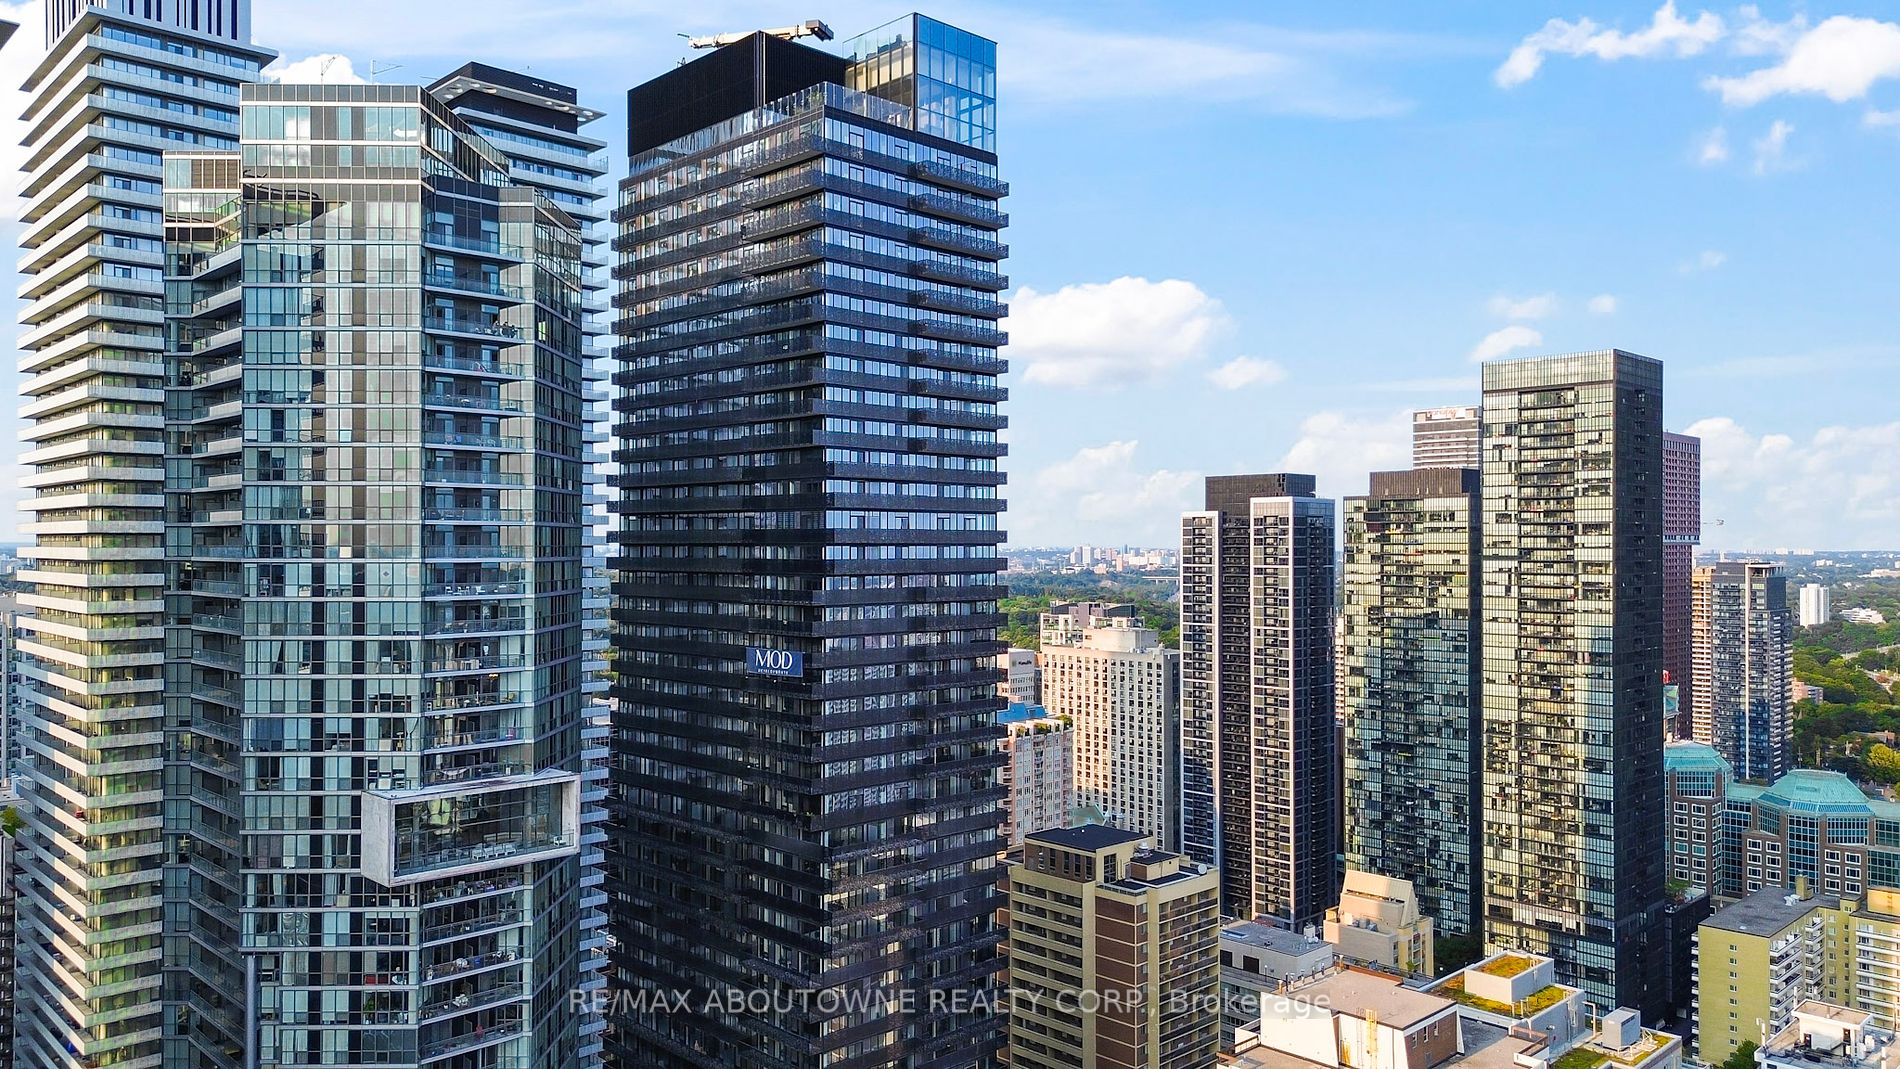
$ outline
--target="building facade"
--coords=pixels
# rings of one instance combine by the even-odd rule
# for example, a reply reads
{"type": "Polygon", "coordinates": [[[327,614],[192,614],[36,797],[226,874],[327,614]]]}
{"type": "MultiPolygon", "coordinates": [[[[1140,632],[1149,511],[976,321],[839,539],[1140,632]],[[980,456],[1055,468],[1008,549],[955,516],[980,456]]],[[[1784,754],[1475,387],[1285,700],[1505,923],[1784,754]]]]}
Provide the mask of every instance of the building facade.
{"type": "Polygon", "coordinates": [[[1331,968],[1336,960],[1335,948],[1311,930],[1297,933],[1256,921],[1241,921],[1224,925],[1219,934],[1221,991],[1221,1051],[1232,1053],[1236,1030],[1255,1027],[1260,1023],[1263,998],[1302,978],[1316,975],[1331,968]]]}
{"type": "Polygon", "coordinates": [[[1393,972],[1430,977],[1435,975],[1434,918],[1422,911],[1420,898],[1411,882],[1347,869],[1338,905],[1327,912],[1322,933],[1341,958],[1393,972]]]}
{"type": "Polygon", "coordinates": [[[1456,468],[1476,469],[1479,465],[1479,452],[1481,412],[1477,406],[1457,406],[1414,411],[1413,415],[1412,464],[1415,469],[1456,468]]]}
{"type": "Polygon", "coordinates": [[[999,687],[999,698],[1010,704],[1041,705],[1040,674],[1037,650],[1011,648],[997,656],[997,667],[1003,674],[1003,680],[999,687]]]}
{"type": "Polygon", "coordinates": [[[621,185],[617,269],[618,502],[614,740],[615,987],[834,993],[793,1012],[762,1017],[739,1008],[630,1012],[610,1023],[609,1056],[648,1066],[986,1065],[1003,1043],[999,1020],[967,1004],[937,1013],[931,991],[987,991],[999,969],[998,868],[1003,818],[998,706],[1002,398],[1003,183],[996,173],[994,43],[930,19],[912,15],[827,52],[756,33],[637,86],[628,94],[630,177],[621,185]]]}
{"type": "Polygon", "coordinates": [[[1665,837],[1662,700],[1662,370],[1659,362],[1617,350],[1489,363],[1483,368],[1483,763],[1484,935],[1487,943],[1551,956],[1563,982],[1589,990],[1597,1001],[1653,1012],[1661,990],[1665,837]]]}
{"type": "Polygon", "coordinates": [[[27,78],[21,217],[21,352],[24,488],[22,533],[36,542],[22,551],[16,783],[24,825],[17,839],[18,947],[14,1061],[34,1069],[110,1064],[125,1069],[158,1065],[169,1020],[161,973],[185,951],[158,935],[165,911],[167,706],[165,681],[164,306],[161,164],[165,150],[235,148],[239,85],[255,80],[271,54],[251,45],[247,1],[108,2],[44,4],[47,52],[27,78]]]}
{"type": "Polygon", "coordinates": [[[1075,809],[1075,733],[1070,722],[1052,716],[1009,722],[1001,744],[1006,755],[1001,777],[1008,792],[1003,836],[1009,846],[1020,846],[1026,833],[1043,829],[1068,827],[1075,809]]]}
{"type": "Polygon", "coordinates": [[[1851,998],[1851,992],[1840,991],[1840,979],[1853,970],[1841,968],[1841,900],[1836,897],[1790,894],[1779,888],[1757,892],[1714,913],[1698,927],[1696,938],[1696,1001],[1692,1015],[1698,1058],[1706,1065],[1721,1065],[1744,1041],[1760,1044],[1786,1026],[1803,1000],[1851,998]],[[1836,951],[1830,964],[1829,949],[1836,951]]]}
{"type": "Polygon", "coordinates": [[[1900,803],[1868,795],[1841,773],[1797,768],[1767,787],[1736,783],[1728,788],[1724,866],[1728,875],[1718,893],[1736,899],[1763,889],[1787,889],[1803,878],[1824,893],[1854,898],[1879,887],[1900,888],[1900,803]]]}
{"type": "MultiPolygon", "coordinates": [[[[607,385],[611,376],[611,325],[604,291],[608,288],[609,202],[604,182],[608,166],[604,142],[586,131],[603,113],[583,105],[574,87],[479,63],[468,63],[430,85],[429,90],[507,161],[510,182],[542,193],[577,224],[581,241],[582,407],[582,571],[581,575],[582,805],[582,994],[605,989],[607,928],[605,853],[610,722],[609,704],[610,580],[607,555],[610,521],[604,489],[609,459],[606,448],[611,420],[607,385]]],[[[597,1064],[603,1051],[604,1013],[591,1013],[583,1025],[582,1063],[597,1064]]],[[[593,1000],[582,1000],[583,1007],[597,1008],[593,1000]]]]}
{"type": "Polygon", "coordinates": [[[506,160],[420,86],[250,85],[243,90],[238,152],[167,154],[164,170],[166,257],[166,590],[167,908],[184,918],[166,942],[178,1064],[222,1067],[239,1050],[271,1063],[554,1067],[581,1064],[582,943],[604,936],[581,925],[582,268],[578,225],[537,192],[509,181],[506,160]]]}
{"type": "Polygon", "coordinates": [[[1685,719],[1694,708],[1696,673],[1692,639],[1693,619],[1692,575],[1695,551],[1701,535],[1701,475],[1700,438],[1666,431],[1663,436],[1664,611],[1664,668],[1670,683],[1676,687],[1681,709],[1676,722],[1666,725],[1674,737],[1689,737],[1692,725],[1685,719]]]}
{"type": "Polygon", "coordinates": [[[1075,725],[1075,801],[1103,814],[1103,823],[1144,832],[1161,850],[1179,849],[1180,739],[1178,652],[1162,646],[1157,632],[1127,617],[1092,617],[1081,628],[1043,627],[1043,700],[1049,712],[1075,725]]]}
{"type": "Polygon", "coordinates": [[[1802,627],[1813,627],[1823,625],[1832,619],[1830,588],[1823,584],[1811,583],[1800,586],[1798,607],[1799,613],[1798,624],[1802,627]]]}
{"type": "Polygon", "coordinates": [[[1732,871],[1727,797],[1734,778],[1733,768],[1714,748],[1698,742],[1676,741],[1665,746],[1665,775],[1668,812],[1668,879],[1686,886],[1703,888],[1710,896],[1725,895],[1739,873],[1732,871]]]}
{"type": "Polygon", "coordinates": [[[1792,768],[1792,621],[1786,597],[1786,581],[1779,565],[1764,562],[1728,561],[1695,569],[1693,579],[1693,657],[1696,678],[1705,685],[1695,688],[1692,709],[1693,739],[1714,747],[1729,763],[1739,778],[1771,783],[1792,768]]]}
{"type": "Polygon", "coordinates": [[[1031,833],[1008,862],[1009,1065],[1014,1069],[1209,1069],[1216,1064],[1219,1037],[1218,896],[1215,873],[1174,853],[1153,849],[1140,832],[1093,824],[1031,833]]]}
{"type": "MultiPolygon", "coordinates": [[[[18,900],[15,882],[18,847],[13,829],[0,829],[0,1065],[11,1066],[17,1065],[14,1059],[15,996],[17,985],[16,968],[17,910],[18,900]]],[[[0,814],[11,811],[17,814],[20,798],[9,788],[0,788],[0,814]]]]}
{"type": "Polygon", "coordinates": [[[1343,639],[1337,676],[1346,734],[1344,756],[1345,856],[1348,869],[1405,880],[1416,888],[1424,911],[1445,935],[1480,932],[1479,748],[1482,706],[1478,649],[1480,536],[1477,471],[1469,468],[1372,473],[1370,495],[1345,499],[1342,600],[1343,639]]]}
{"type": "Polygon", "coordinates": [[[1265,916],[1294,927],[1318,921],[1336,900],[1338,884],[1338,738],[1334,713],[1334,502],[1314,497],[1312,476],[1278,474],[1209,477],[1204,511],[1184,514],[1182,560],[1182,716],[1183,850],[1220,871],[1223,915],[1244,919],[1265,916]]]}

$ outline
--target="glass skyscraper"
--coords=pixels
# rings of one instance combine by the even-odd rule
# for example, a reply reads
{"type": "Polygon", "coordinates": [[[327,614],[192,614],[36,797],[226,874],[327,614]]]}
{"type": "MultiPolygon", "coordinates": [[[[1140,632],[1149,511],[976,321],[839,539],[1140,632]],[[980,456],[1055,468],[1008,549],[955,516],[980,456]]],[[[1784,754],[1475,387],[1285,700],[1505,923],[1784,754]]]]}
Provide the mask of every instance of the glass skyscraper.
{"type": "Polygon", "coordinates": [[[166,337],[165,384],[165,860],[168,1063],[226,1069],[239,1064],[565,1069],[581,1063],[584,927],[581,916],[583,403],[582,258],[579,224],[538,192],[510,181],[508,160],[419,86],[271,85],[244,90],[238,152],[168,154],[164,163],[166,337]]]}
{"type": "Polygon", "coordinates": [[[1696,678],[1709,684],[1695,689],[1691,717],[1693,739],[1714,748],[1729,763],[1738,779],[1770,784],[1792,769],[1792,615],[1788,607],[1786,579],[1779,564],[1757,561],[1725,561],[1694,569],[1692,580],[1692,647],[1696,678]]]}
{"type": "Polygon", "coordinates": [[[1335,503],[1314,496],[1314,476],[1294,474],[1214,476],[1206,480],[1205,509],[1182,517],[1181,722],[1183,853],[1219,870],[1222,915],[1243,918],[1267,916],[1293,927],[1319,921],[1338,900],[1338,742],[1334,706],[1335,503]]]}
{"type": "Polygon", "coordinates": [[[994,44],[918,15],[849,42],[840,56],[756,33],[637,87],[629,93],[631,176],[623,185],[619,218],[619,473],[614,746],[614,984],[631,992],[689,991],[687,1008],[632,1005],[610,1023],[609,1054],[628,1066],[975,1066],[992,1064],[1001,1044],[1000,1019],[967,997],[994,988],[1002,815],[997,692],[1001,414],[1001,196],[994,145],[994,44]],[[775,999],[771,1012],[707,1005],[705,995],[730,989],[775,999]]]}
{"type": "Polygon", "coordinates": [[[1585,988],[1601,1004],[1659,1014],[1666,951],[1660,927],[1664,890],[1665,834],[1662,702],[1662,364],[1656,360],[1614,350],[1488,363],[1483,367],[1482,568],[1484,936],[1490,946],[1536,952],[1554,957],[1561,981],[1585,988]]]}
{"type": "MultiPolygon", "coordinates": [[[[168,810],[165,585],[164,305],[161,153],[236,148],[238,85],[255,80],[271,53],[250,46],[248,0],[52,0],[44,5],[47,54],[28,76],[20,272],[24,276],[21,349],[25,536],[18,657],[18,786],[25,825],[18,838],[17,1064],[38,1069],[148,1069],[161,1059],[163,962],[186,960],[186,944],[165,942],[164,872],[172,848],[163,839],[168,810]]],[[[233,1061],[242,1051],[219,1046],[209,1056],[233,1061]]]]}
{"type": "Polygon", "coordinates": [[[1481,713],[1478,644],[1478,471],[1461,467],[1372,473],[1369,495],[1345,499],[1341,661],[1337,678],[1345,722],[1344,793],[1347,868],[1411,882],[1437,933],[1462,936],[1479,931],[1478,757],[1481,713]]]}
{"type": "MultiPolygon", "coordinates": [[[[582,907],[583,993],[605,988],[607,930],[604,855],[606,835],[610,718],[607,698],[610,582],[606,550],[609,526],[604,489],[607,472],[609,350],[604,343],[612,331],[606,302],[609,204],[604,178],[609,165],[604,142],[586,131],[602,114],[581,104],[573,87],[480,63],[468,63],[431,84],[430,91],[507,160],[510,181],[540,191],[579,225],[582,255],[583,395],[583,554],[581,583],[582,793],[582,907]]],[[[601,1003],[584,997],[582,1063],[596,1065],[603,1051],[601,1003]]]]}

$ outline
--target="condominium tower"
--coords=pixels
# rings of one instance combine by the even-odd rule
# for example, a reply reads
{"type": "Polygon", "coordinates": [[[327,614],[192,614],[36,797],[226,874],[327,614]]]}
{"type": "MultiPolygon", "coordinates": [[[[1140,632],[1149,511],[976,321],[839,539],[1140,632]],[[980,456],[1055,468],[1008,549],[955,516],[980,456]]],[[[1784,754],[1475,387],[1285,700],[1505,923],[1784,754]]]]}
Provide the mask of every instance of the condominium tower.
{"type": "Polygon", "coordinates": [[[1824,625],[1832,619],[1830,588],[1824,584],[1810,583],[1801,585],[1798,597],[1799,617],[1798,622],[1800,627],[1814,627],[1824,625]]]}
{"type": "Polygon", "coordinates": [[[1343,574],[1344,638],[1338,676],[1346,728],[1344,757],[1345,851],[1347,868],[1411,882],[1440,933],[1462,936],[1480,931],[1480,837],[1477,833],[1480,724],[1478,471],[1443,468],[1371,474],[1370,495],[1345,499],[1343,574]]]}
{"type": "Polygon", "coordinates": [[[998,969],[1002,784],[996,697],[1001,556],[999,331],[1004,183],[996,176],[994,43],[915,14],[844,44],[839,55],[754,33],[630,91],[631,176],[620,188],[617,456],[620,472],[614,733],[617,794],[614,983],[634,989],[762,991],[793,1003],[787,1012],[748,1013],[743,1006],[635,1007],[611,1024],[610,1054],[642,1066],[973,1066],[987,1064],[1003,1043],[998,1020],[968,994],[991,990],[998,969]]]}
{"type": "MultiPolygon", "coordinates": [[[[579,226],[582,259],[581,292],[583,406],[581,630],[582,750],[582,907],[584,993],[605,988],[607,926],[604,857],[610,718],[607,698],[610,584],[606,548],[610,523],[604,491],[610,412],[606,385],[611,374],[606,298],[609,202],[603,179],[608,167],[605,143],[586,131],[603,113],[582,104],[574,87],[480,63],[468,63],[432,83],[428,89],[507,161],[510,182],[541,192],[579,226]]],[[[583,1024],[582,1061],[597,1061],[603,1049],[604,1014],[594,1013],[583,1024]]],[[[583,999],[590,1011],[601,1004],[583,999]]]]}
{"type": "Polygon", "coordinates": [[[1093,824],[1031,833],[1010,855],[1008,866],[1009,1063],[1013,1069],[1213,1069],[1220,1040],[1217,879],[1212,871],[1173,852],[1155,849],[1140,832],[1093,824]]]}
{"type": "Polygon", "coordinates": [[[1741,779],[1772,782],[1792,768],[1792,621],[1787,599],[1786,580],[1779,564],[1752,561],[1728,561],[1695,569],[1692,582],[1693,627],[1692,646],[1696,677],[1706,685],[1696,688],[1692,710],[1693,738],[1718,750],[1741,779]]]}
{"type": "Polygon", "coordinates": [[[1162,646],[1157,632],[1126,616],[1087,616],[1071,627],[1072,615],[1044,614],[1041,643],[1043,704],[1050,714],[1065,717],[1074,727],[1076,803],[1099,812],[1104,823],[1145,833],[1158,848],[1175,851],[1179,846],[1180,742],[1178,652],[1162,646]]]}
{"type": "Polygon", "coordinates": [[[164,308],[161,155],[166,150],[235,148],[239,84],[255,80],[272,54],[251,46],[248,0],[113,1],[85,3],[45,3],[46,54],[28,75],[20,231],[22,416],[26,546],[18,648],[20,756],[16,779],[25,826],[18,837],[17,1065],[34,1067],[145,1069],[158,1064],[168,1009],[160,990],[162,964],[185,959],[183,942],[164,943],[165,818],[168,694],[165,681],[164,308]]]}
{"type": "Polygon", "coordinates": [[[1662,666],[1662,369],[1659,361],[1612,350],[1489,363],[1484,367],[1482,626],[1484,933],[1487,944],[1544,954],[1555,959],[1562,981],[1590,990],[1598,1002],[1656,1013],[1665,958],[1658,921],[1664,900],[1662,666]]]}
{"type": "Polygon", "coordinates": [[[1696,669],[1691,639],[1693,613],[1691,583],[1695,551],[1701,535],[1701,479],[1700,438],[1665,431],[1663,438],[1664,608],[1664,667],[1672,684],[1676,685],[1682,722],[1666,725],[1672,734],[1683,738],[1690,734],[1690,716],[1695,700],[1696,669]]]}
{"type": "Polygon", "coordinates": [[[1026,833],[1070,826],[1075,808],[1075,733],[1070,722],[1052,716],[1008,722],[1000,744],[1005,755],[1001,778],[1008,792],[1005,811],[1004,838],[1009,846],[1020,846],[1026,833]]]}
{"type": "Polygon", "coordinates": [[[579,225],[540,193],[510,181],[508,160],[420,86],[251,85],[243,91],[238,152],[167,154],[164,166],[167,331],[165,424],[167,797],[166,832],[168,1063],[223,1068],[241,1051],[264,1063],[556,1068],[587,1064],[576,1003],[588,941],[605,941],[581,922],[582,261],[579,225]]]}
{"type": "Polygon", "coordinates": [[[1274,474],[1209,477],[1203,511],[1184,514],[1182,522],[1182,711],[1183,851],[1220,872],[1223,915],[1247,919],[1264,915],[1291,927],[1319,921],[1336,901],[1339,830],[1336,807],[1338,742],[1334,711],[1334,502],[1316,498],[1311,475],[1274,474]]]}
{"type": "Polygon", "coordinates": [[[1414,411],[1413,416],[1412,462],[1415,469],[1458,468],[1477,469],[1481,416],[1477,406],[1456,406],[1414,411]]]}

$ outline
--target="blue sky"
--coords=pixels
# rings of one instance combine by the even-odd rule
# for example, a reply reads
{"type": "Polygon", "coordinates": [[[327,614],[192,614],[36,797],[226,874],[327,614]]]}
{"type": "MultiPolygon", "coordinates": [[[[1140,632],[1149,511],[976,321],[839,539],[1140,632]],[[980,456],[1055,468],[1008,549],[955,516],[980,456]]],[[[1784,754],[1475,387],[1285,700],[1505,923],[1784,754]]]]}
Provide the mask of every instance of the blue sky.
{"type": "MultiPolygon", "coordinates": [[[[1001,151],[1012,190],[1011,536],[1014,543],[1169,543],[1178,511],[1195,503],[1201,474],[1289,468],[1317,473],[1323,495],[1363,493],[1367,470],[1408,466],[1406,411],[1476,399],[1476,352],[1523,354],[1618,346],[1665,360],[1668,425],[1705,435],[1707,545],[1719,549],[1900,547],[1900,210],[1900,21],[1891,5],[1561,3],[1004,3],[939,0],[927,12],[999,41],[1001,151]]],[[[679,35],[781,25],[817,16],[845,37],[907,11],[911,4],[832,0],[814,7],[734,0],[695,4],[494,0],[254,0],[258,38],[293,62],[332,52],[331,79],[399,63],[383,80],[425,81],[472,58],[568,82],[609,115],[593,128],[621,152],[625,89],[689,55],[679,35]]],[[[0,57],[9,84],[30,62],[40,16],[26,4],[26,30],[0,57]]]]}

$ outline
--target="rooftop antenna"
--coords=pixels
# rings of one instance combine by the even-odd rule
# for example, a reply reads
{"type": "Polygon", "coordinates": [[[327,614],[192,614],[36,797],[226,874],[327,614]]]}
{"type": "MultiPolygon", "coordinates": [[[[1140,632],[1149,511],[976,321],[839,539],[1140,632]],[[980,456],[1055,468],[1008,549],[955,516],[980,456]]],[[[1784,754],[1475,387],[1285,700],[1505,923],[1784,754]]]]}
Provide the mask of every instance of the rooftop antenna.
{"type": "Polygon", "coordinates": [[[805,37],[814,37],[820,42],[834,40],[835,34],[823,21],[813,19],[792,26],[754,31],[747,31],[705,36],[688,37],[689,48],[698,49],[718,48],[743,40],[755,32],[789,41],[805,37]]]}
{"type": "Polygon", "coordinates": [[[375,84],[381,75],[402,68],[402,63],[381,63],[371,60],[368,82],[375,84]]]}

